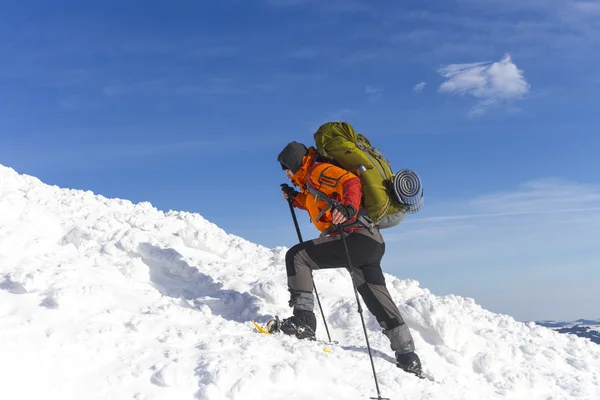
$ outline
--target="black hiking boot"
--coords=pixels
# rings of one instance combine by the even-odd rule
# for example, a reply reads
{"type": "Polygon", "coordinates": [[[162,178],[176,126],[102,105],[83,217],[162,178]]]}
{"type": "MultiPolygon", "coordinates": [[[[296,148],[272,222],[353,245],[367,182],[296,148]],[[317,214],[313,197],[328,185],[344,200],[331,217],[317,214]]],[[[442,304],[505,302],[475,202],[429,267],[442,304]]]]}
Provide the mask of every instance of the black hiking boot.
{"type": "Polygon", "coordinates": [[[422,379],[424,378],[421,363],[419,358],[417,354],[413,352],[402,354],[396,353],[397,368],[398,367],[409,373],[411,373],[417,376],[422,379]]]}
{"type": "Polygon", "coordinates": [[[312,311],[294,309],[294,315],[288,318],[281,320],[277,317],[273,320],[267,323],[267,330],[271,333],[279,332],[280,331],[288,335],[293,335],[300,339],[316,340],[316,317],[312,311]]]}

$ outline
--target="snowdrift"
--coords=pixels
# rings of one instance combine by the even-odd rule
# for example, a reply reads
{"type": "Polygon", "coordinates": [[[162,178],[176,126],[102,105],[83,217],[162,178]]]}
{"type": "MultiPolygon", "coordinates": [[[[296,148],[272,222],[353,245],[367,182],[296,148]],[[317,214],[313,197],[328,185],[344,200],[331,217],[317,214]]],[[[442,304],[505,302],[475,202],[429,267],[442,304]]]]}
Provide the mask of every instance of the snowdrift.
{"type": "MultiPolygon", "coordinates": [[[[284,263],[285,248],[266,248],[228,234],[196,213],[161,212],[147,203],[133,204],[127,200],[109,199],[85,191],[61,189],[0,165],[0,398],[5,399],[283,399],[365,399],[376,394],[366,348],[349,276],[345,270],[315,272],[315,279],[333,338],[341,344],[330,353],[323,352],[322,346],[289,338],[256,334],[250,320],[266,321],[272,314],[289,315],[284,263]]],[[[471,299],[454,296],[437,297],[415,282],[386,275],[389,288],[412,330],[425,372],[435,380],[420,380],[397,369],[387,341],[373,317],[365,314],[382,396],[397,399],[467,399],[600,399],[600,346],[573,335],[563,335],[532,323],[525,323],[484,310],[471,299]]],[[[319,316],[318,337],[327,339],[319,316]]]]}

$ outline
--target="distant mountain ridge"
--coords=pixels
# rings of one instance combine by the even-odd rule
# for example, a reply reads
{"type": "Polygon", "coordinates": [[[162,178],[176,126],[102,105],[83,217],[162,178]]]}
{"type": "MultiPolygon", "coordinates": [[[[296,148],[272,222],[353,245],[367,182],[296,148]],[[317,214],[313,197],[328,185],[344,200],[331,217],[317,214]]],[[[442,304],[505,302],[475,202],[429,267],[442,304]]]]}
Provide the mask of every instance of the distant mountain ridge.
{"type": "Polygon", "coordinates": [[[600,344],[600,319],[595,320],[579,319],[574,321],[560,322],[551,320],[541,321],[536,321],[536,324],[550,328],[560,333],[574,334],[580,337],[587,338],[596,344],[600,344]]]}

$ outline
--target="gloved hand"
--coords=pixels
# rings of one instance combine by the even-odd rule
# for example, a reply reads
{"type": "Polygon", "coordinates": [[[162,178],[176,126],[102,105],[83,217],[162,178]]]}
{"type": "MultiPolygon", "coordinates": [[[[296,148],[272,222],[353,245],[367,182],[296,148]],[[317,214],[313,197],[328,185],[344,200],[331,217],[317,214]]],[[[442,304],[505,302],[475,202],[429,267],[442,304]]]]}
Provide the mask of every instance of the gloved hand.
{"type": "MultiPolygon", "coordinates": [[[[343,216],[345,220],[349,220],[353,218],[356,214],[356,209],[351,205],[344,205],[340,204],[335,206],[334,207],[335,212],[336,211],[343,216]]],[[[335,221],[336,219],[334,214],[334,223],[338,223],[335,221]]],[[[340,222],[344,222],[346,221],[342,221],[340,222]]]]}
{"type": "Polygon", "coordinates": [[[284,195],[285,200],[289,199],[293,199],[299,192],[297,191],[292,187],[286,184],[281,184],[281,189],[284,195]]]}

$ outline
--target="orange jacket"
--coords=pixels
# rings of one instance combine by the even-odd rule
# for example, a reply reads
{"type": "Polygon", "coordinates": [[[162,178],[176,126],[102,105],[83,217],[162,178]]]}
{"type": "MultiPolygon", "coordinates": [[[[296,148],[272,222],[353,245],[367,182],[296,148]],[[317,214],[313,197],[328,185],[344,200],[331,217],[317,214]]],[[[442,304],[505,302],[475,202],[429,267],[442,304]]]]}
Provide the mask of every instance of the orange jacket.
{"type": "MultiPolygon", "coordinates": [[[[314,225],[323,232],[332,226],[332,210],[327,211],[317,220],[323,209],[327,208],[328,202],[319,199],[311,194],[307,186],[307,180],[312,187],[344,205],[352,205],[357,212],[361,208],[362,188],[359,177],[330,163],[324,162],[314,162],[317,153],[315,147],[310,147],[303,159],[301,168],[292,176],[292,181],[300,188],[300,192],[293,199],[293,206],[307,210],[314,225]]],[[[355,221],[355,217],[349,221],[355,221]]]]}

